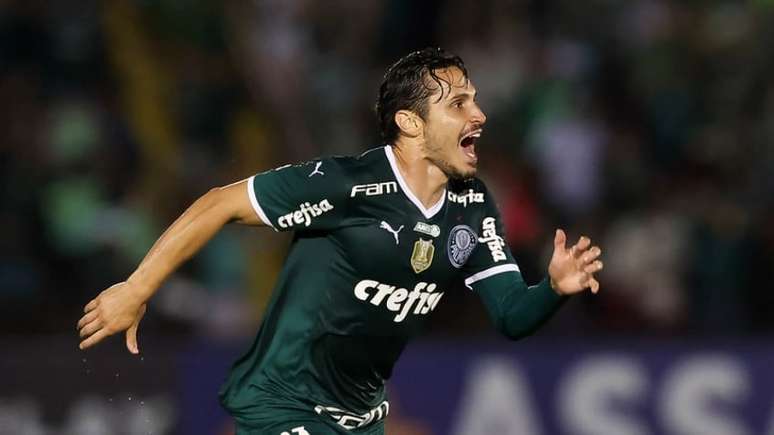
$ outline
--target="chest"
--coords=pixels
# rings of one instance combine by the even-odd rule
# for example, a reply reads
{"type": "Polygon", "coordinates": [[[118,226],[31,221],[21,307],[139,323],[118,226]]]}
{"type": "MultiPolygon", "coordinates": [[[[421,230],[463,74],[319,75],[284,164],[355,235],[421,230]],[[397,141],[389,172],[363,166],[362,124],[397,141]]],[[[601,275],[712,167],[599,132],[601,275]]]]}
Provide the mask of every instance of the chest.
{"type": "Polygon", "coordinates": [[[369,207],[360,207],[352,216],[351,225],[347,225],[337,232],[336,239],[346,254],[355,275],[372,277],[382,282],[390,282],[399,285],[410,285],[417,282],[433,283],[445,287],[460,276],[460,270],[477,246],[478,236],[475,223],[480,217],[472,210],[446,203],[435,215],[429,218],[404,203],[396,202],[383,202],[369,207]]]}

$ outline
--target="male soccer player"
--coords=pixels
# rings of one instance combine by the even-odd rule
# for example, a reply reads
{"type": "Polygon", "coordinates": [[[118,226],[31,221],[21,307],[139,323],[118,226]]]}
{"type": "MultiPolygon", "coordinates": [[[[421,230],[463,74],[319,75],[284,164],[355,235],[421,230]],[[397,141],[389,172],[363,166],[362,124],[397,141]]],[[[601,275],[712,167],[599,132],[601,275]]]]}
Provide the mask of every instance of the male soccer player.
{"type": "Polygon", "coordinates": [[[78,325],[83,350],[118,332],[126,331],[126,344],[131,353],[138,353],[136,332],[148,301],[168,275],[200,249],[225,224],[231,222],[270,227],[277,231],[294,231],[294,239],[256,339],[247,353],[234,364],[220,394],[222,405],[234,416],[238,434],[294,435],[347,434],[382,434],[389,406],[383,386],[407,341],[419,333],[429,314],[439,306],[446,291],[460,280],[480,297],[498,330],[514,340],[534,332],[569,296],[589,288],[596,294],[600,286],[593,274],[601,269],[600,250],[584,237],[568,249],[564,232],[557,229],[547,278],[534,287],[527,287],[503,237],[502,222],[494,200],[482,182],[475,178],[478,157],[474,147],[487,118],[476,103],[476,91],[461,59],[438,49],[427,49],[406,55],[389,68],[380,87],[376,110],[385,145],[355,157],[324,158],[297,165],[280,167],[204,194],[170,226],[127,280],[108,288],[87,304],[78,325]]]}

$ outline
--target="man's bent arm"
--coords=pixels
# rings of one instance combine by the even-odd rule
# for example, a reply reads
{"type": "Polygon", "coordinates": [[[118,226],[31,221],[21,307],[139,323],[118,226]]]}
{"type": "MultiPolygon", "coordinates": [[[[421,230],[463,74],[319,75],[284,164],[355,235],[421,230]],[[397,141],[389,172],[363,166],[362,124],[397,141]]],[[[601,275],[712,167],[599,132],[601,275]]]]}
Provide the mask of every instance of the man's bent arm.
{"type": "Polygon", "coordinates": [[[213,189],[194,202],[162,235],[153,246],[136,270],[127,281],[116,284],[103,291],[83,308],[85,313],[77,325],[81,341],[79,347],[85,349],[98,343],[106,337],[121,331],[126,331],[126,346],[133,353],[138,353],[136,334],[139,323],[145,312],[146,302],[157,290],[166,278],[186,260],[198,252],[227,222],[236,222],[249,225],[265,225],[254,210],[248,195],[248,179],[228,186],[213,189]]]}
{"type": "Polygon", "coordinates": [[[539,284],[528,288],[524,282],[517,265],[507,264],[490,268],[467,278],[465,284],[479,294],[499,331],[514,340],[532,334],[555,313],[558,308],[566,301],[568,296],[582,292],[589,288],[595,295],[599,290],[600,286],[594,275],[603,268],[603,263],[599,258],[602,252],[598,246],[593,246],[589,237],[581,236],[576,244],[566,248],[566,235],[563,230],[557,229],[554,240],[554,249],[548,269],[548,277],[539,284]]]}
{"type": "Polygon", "coordinates": [[[144,300],[149,299],[167,277],[183,263],[195,254],[227,223],[232,222],[260,226],[265,225],[257,216],[250,202],[247,192],[247,179],[224,187],[214,188],[199,198],[169,227],[155,243],[135,271],[127,280],[139,289],[144,300]]]}
{"type": "Polygon", "coordinates": [[[519,273],[511,272],[497,274],[472,284],[471,286],[483,302],[489,315],[498,331],[509,338],[515,340],[531,335],[550,318],[567,299],[567,297],[558,295],[552,288],[547,277],[536,286],[527,287],[519,273]]]}

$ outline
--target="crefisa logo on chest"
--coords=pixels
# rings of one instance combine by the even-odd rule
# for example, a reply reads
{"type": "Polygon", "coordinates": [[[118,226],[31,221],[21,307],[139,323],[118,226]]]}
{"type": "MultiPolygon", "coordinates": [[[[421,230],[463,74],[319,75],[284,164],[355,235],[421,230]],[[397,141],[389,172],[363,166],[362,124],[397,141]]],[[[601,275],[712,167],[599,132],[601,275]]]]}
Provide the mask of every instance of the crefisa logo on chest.
{"type": "Polygon", "coordinates": [[[477,243],[478,239],[477,235],[469,226],[463,225],[456,225],[450,232],[447,247],[447,251],[450,262],[455,268],[459,268],[466,263],[477,243]]]}

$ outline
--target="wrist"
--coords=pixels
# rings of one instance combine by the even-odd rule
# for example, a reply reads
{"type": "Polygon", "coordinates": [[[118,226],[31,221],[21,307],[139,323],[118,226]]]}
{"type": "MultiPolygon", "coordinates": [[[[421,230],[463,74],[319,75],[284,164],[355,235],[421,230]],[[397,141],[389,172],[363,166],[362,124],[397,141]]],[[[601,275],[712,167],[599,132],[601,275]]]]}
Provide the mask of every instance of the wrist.
{"type": "Polygon", "coordinates": [[[553,278],[549,274],[549,285],[554,292],[555,293],[559,296],[565,296],[563,292],[560,291],[558,285],[553,278]]]}
{"type": "Polygon", "coordinates": [[[133,273],[126,281],[126,284],[133,296],[137,299],[140,304],[147,302],[154,293],[155,286],[143,280],[141,276],[137,276],[137,273],[133,273]]]}

